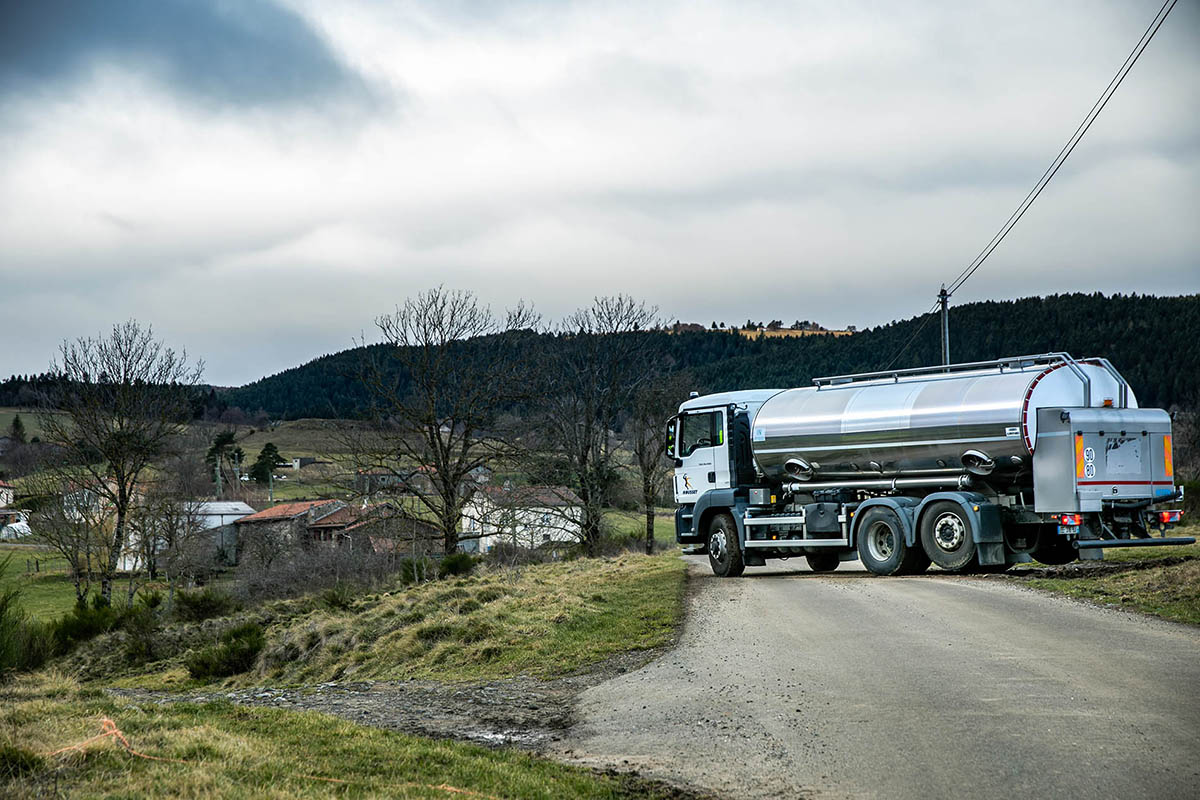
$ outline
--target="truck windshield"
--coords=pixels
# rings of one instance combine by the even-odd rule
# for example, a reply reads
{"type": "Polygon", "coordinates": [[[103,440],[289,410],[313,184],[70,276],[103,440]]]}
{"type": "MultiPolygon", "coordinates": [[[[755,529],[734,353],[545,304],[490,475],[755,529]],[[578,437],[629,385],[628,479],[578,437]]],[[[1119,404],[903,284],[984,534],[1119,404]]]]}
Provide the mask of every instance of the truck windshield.
{"type": "Polygon", "coordinates": [[[681,457],[686,457],[693,453],[696,449],[722,443],[723,437],[720,428],[720,412],[713,412],[695,414],[687,414],[682,417],[679,450],[681,457]]]}

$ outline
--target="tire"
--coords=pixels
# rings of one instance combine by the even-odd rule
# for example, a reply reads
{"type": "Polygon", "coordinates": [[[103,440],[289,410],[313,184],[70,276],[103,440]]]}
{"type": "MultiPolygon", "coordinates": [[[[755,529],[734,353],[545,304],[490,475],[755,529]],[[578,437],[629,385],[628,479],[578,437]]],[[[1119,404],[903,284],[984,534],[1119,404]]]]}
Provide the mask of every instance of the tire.
{"type": "Polygon", "coordinates": [[[922,516],[920,527],[922,548],[932,562],[947,571],[958,572],[976,563],[976,547],[970,522],[961,506],[951,501],[940,501],[931,504],[922,516]]]}
{"type": "Polygon", "coordinates": [[[839,557],[837,553],[828,552],[826,553],[818,553],[806,555],[806,560],[809,567],[814,573],[827,573],[836,570],[840,563],[839,557]]]}
{"type": "Polygon", "coordinates": [[[865,567],[874,574],[887,576],[905,574],[906,568],[913,569],[916,565],[911,553],[918,548],[910,548],[906,545],[902,526],[896,513],[890,509],[882,507],[873,507],[864,512],[860,519],[857,535],[857,546],[860,559],[865,567]]]}
{"type": "Polygon", "coordinates": [[[931,564],[931,560],[917,541],[913,546],[906,548],[906,553],[902,563],[899,575],[915,575],[922,574],[927,571],[931,564]]]}
{"type": "Polygon", "coordinates": [[[1044,525],[1039,533],[1037,546],[1033,550],[1031,554],[1034,559],[1043,564],[1054,566],[1064,565],[1075,561],[1078,557],[1078,552],[1066,538],[1057,535],[1057,525],[1044,525]]]}
{"type": "Polygon", "coordinates": [[[745,566],[739,543],[735,521],[729,513],[717,513],[710,521],[707,547],[710,565],[714,573],[720,577],[738,577],[744,572],[745,566]]]}

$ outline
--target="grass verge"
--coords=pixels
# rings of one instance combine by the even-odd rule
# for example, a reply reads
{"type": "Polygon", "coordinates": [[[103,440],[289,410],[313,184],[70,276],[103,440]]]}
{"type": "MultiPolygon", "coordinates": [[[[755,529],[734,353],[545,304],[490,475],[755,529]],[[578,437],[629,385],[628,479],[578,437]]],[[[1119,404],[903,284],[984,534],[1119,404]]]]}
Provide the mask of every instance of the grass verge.
{"type": "Polygon", "coordinates": [[[1200,559],[1193,558],[1183,562],[1094,576],[1071,578],[1032,578],[1025,582],[1030,587],[1056,592],[1072,597],[1138,611],[1181,622],[1200,624],[1200,559]]]}
{"type": "Polygon", "coordinates": [[[222,680],[222,685],[296,685],[346,679],[380,679],[491,680],[524,674],[545,679],[578,672],[621,652],[650,649],[670,643],[682,617],[686,567],[675,553],[652,556],[628,554],[613,558],[584,559],[512,569],[493,567],[469,577],[449,578],[390,591],[371,591],[332,605],[319,595],[274,602],[204,623],[171,623],[156,633],[156,661],[139,665],[126,659],[126,633],[119,631],[96,638],[58,662],[58,666],[91,681],[126,687],[184,690],[205,686],[184,668],[190,657],[237,623],[254,622],[261,626],[267,640],[251,671],[222,680]]]}
{"type": "Polygon", "coordinates": [[[649,649],[669,643],[681,618],[686,565],[675,555],[643,556],[631,554],[609,559],[585,559],[434,582],[391,593],[367,595],[345,610],[320,608],[271,628],[257,672],[246,680],[303,683],[347,677],[381,679],[433,678],[443,680],[487,679],[522,674],[544,677],[569,674],[622,651],[649,649]]]}
{"type": "Polygon", "coordinates": [[[679,796],[658,786],[617,776],[602,775],[510,750],[493,751],[472,745],[425,739],[357,725],[323,714],[237,706],[228,703],[148,705],[132,705],[79,685],[61,675],[41,673],[0,688],[0,795],[16,798],[67,795],[93,797],[162,797],[283,798],[301,797],[496,798],[603,798],[679,796]],[[105,717],[112,720],[134,750],[164,761],[130,755],[112,736],[98,739],[78,749],[48,755],[99,734],[105,717]]]}

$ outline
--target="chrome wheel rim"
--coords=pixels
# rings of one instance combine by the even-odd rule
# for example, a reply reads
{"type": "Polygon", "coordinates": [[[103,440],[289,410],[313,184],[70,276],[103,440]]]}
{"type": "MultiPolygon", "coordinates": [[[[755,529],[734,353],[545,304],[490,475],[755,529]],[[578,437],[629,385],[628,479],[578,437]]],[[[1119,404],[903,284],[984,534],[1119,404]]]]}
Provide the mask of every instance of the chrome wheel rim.
{"type": "Polygon", "coordinates": [[[873,525],[867,536],[867,547],[872,558],[879,562],[884,562],[891,558],[896,549],[895,534],[889,525],[880,522],[873,525]]]}
{"type": "Polygon", "coordinates": [[[966,531],[964,523],[958,514],[951,512],[945,512],[936,518],[933,525],[934,540],[939,549],[944,552],[951,553],[961,548],[966,539],[966,531]]]}
{"type": "Polygon", "coordinates": [[[723,561],[727,550],[727,541],[724,531],[716,531],[710,536],[709,550],[710,554],[715,561],[723,561]]]}

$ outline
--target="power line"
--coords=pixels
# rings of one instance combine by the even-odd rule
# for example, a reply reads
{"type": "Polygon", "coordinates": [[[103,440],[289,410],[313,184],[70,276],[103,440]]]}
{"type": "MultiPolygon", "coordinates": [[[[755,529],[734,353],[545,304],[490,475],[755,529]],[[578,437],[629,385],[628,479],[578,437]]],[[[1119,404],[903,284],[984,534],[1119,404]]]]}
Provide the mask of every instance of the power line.
{"type": "MultiPolygon", "coordinates": [[[[1061,168],[1108,103],[1179,0],[1166,0],[1130,53],[1083,120],[1026,196],[984,248],[956,277],[945,291],[948,296],[953,294],[975,273],[1024,215],[1061,168]]],[[[933,317],[932,313],[940,307],[935,303],[915,332],[895,354],[883,369],[889,369],[911,345],[933,317]]]]}
{"type": "Polygon", "coordinates": [[[972,276],[1020,220],[1059,170],[1101,113],[1161,26],[1178,0],[1166,0],[1156,16],[1089,113],[1034,187],[985,248],[951,284],[947,291],[951,295],[972,276]]]}
{"type": "Polygon", "coordinates": [[[912,335],[885,366],[884,370],[890,369],[893,365],[915,340],[933,317],[933,313],[939,308],[936,303],[928,312],[925,312],[925,318],[917,329],[912,335]]]}

